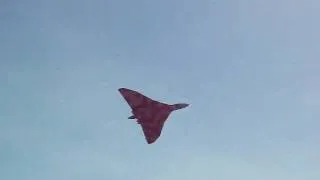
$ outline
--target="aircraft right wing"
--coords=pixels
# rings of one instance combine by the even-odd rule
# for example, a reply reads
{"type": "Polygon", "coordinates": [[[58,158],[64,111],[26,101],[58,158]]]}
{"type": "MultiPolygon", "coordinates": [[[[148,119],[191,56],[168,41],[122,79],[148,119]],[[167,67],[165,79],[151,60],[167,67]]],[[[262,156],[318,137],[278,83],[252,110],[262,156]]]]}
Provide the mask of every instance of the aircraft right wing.
{"type": "Polygon", "coordinates": [[[146,104],[150,104],[154,101],[153,100],[145,96],[138,92],[128,89],[124,88],[120,88],[119,91],[123,97],[127,102],[132,109],[134,109],[141,106],[145,106],[146,104]]]}

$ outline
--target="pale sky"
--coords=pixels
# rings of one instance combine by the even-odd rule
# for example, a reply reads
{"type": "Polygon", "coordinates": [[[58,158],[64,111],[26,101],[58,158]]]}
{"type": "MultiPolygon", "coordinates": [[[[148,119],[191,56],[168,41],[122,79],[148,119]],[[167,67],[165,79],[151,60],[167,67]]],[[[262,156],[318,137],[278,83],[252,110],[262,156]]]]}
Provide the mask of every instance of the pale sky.
{"type": "Polygon", "coordinates": [[[0,180],[195,180],[320,180],[320,110],[320,71],[320,24],[320,2],[313,0],[296,1],[288,0],[214,0],[164,0],[160,1],[140,0],[27,0],[1,0],[0,8],[0,180]],[[154,99],[168,103],[182,102],[192,104],[188,108],[174,112],[169,118],[163,129],[161,137],[154,144],[148,145],[145,140],[141,128],[133,121],[126,118],[130,115],[130,109],[117,90],[121,87],[137,90],[154,99]]]}

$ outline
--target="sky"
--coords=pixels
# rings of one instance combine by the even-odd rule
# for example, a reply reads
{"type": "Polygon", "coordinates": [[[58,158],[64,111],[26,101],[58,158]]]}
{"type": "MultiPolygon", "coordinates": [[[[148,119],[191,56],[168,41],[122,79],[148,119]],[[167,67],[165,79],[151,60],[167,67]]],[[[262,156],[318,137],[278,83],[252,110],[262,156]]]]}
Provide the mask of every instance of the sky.
{"type": "Polygon", "coordinates": [[[0,0],[0,179],[7,180],[164,180],[195,180],[320,180],[320,152],[320,93],[319,69],[320,65],[320,26],[318,22],[320,14],[320,2],[313,0],[296,1],[288,0],[214,0],[164,0],[160,1],[140,0],[57,0],[53,1],[45,0],[0,0]],[[117,90],[120,86],[136,90],[156,100],[168,103],[190,103],[189,107],[171,114],[162,131],[161,137],[153,144],[147,145],[141,129],[134,121],[127,119],[131,110],[117,90]]]}

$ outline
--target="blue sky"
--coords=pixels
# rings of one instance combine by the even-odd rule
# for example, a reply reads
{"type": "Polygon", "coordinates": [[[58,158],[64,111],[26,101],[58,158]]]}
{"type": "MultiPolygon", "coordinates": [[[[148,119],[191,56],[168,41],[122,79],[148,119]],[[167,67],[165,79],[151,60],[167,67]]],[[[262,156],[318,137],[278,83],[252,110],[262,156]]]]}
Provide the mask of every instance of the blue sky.
{"type": "Polygon", "coordinates": [[[320,112],[319,53],[320,29],[318,18],[320,14],[318,1],[308,0],[303,1],[275,0],[263,1],[249,0],[199,1],[164,0],[160,1],[138,0],[93,0],[89,1],[61,0],[50,1],[46,0],[18,0],[0,2],[0,152],[0,180],[85,180],[89,179],[104,180],[175,180],[179,179],[224,180],[318,180],[320,176],[320,141],[319,124],[320,112]],[[127,118],[130,114],[130,109],[117,91],[120,86],[140,91],[150,97],[168,103],[187,102],[192,106],[173,113],[164,128],[161,136],[155,144],[148,145],[145,141],[140,127],[127,118]]]}

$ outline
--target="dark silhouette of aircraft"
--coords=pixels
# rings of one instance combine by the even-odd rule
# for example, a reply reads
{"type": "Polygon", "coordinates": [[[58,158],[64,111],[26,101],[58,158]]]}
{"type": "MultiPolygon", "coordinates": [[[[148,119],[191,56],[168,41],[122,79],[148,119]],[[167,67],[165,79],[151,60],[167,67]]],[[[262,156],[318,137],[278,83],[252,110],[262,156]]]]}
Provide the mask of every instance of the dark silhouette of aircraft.
{"type": "Polygon", "coordinates": [[[141,125],[143,131],[145,136],[145,138],[148,144],[152,144],[160,137],[163,126],[165,122],[169,116],[173,111],[187,107],[190,104],[180,103],[171,105],[159,102],[151,99],[152,98],[147,97],[136,91],[125,88],[120,88],[119,91],[124,98],[132,109],[132,116],[128,117],[128,119],[136,119],[137,123],[141,125]]]}

